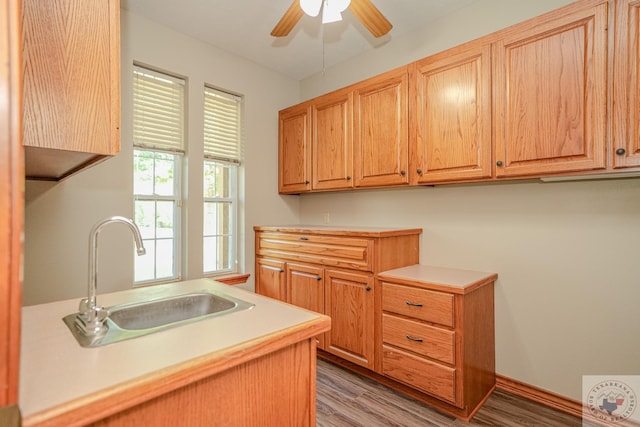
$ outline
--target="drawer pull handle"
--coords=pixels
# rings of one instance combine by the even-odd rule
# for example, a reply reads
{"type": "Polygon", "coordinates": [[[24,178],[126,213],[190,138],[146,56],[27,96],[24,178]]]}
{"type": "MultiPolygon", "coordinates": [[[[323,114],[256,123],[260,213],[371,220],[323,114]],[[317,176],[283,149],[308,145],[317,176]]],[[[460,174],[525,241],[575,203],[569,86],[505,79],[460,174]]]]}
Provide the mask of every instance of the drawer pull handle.
{"type": "Polygon", "coordinates": [[[306,241],[308,240],[308,237],[300,237],[299,240],[306,241]]]}
{"type": "Polygon", "coordinates": [[[406,301],[406,304],[410,306],[421,307],[424,305],[421,303],[414,303],[410,301],[406,301]]]}
{"type": "Polygon", "coordinates": [[[421,338],[415,338],[409,335],[406,335],[406,338],[412,341],[417,342],[423,342],[423,339],[421,338]]]}

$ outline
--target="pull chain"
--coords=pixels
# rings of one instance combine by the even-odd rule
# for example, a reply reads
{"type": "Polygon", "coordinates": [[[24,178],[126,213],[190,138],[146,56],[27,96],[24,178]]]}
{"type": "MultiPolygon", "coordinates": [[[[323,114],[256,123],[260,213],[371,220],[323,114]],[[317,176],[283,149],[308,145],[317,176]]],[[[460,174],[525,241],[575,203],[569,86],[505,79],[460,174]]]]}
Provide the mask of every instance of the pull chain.
{"type": "Polygon", "coordinates": [[[321,29],[322,49],[322,73],[323,79],[325,76],[325,41],[324,28],[324,24],[321,24],[321,29]]]}

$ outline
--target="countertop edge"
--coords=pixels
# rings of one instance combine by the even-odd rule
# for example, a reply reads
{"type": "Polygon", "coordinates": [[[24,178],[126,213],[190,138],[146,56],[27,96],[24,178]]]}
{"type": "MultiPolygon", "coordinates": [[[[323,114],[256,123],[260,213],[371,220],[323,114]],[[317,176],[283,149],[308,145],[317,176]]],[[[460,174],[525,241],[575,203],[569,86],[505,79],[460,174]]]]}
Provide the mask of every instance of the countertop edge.
{"type": "Polygon", "coordinates": [[[413,266],[403,267],[378,273],[377,278],[382,281],[389,281],[435,291],[442,291],[462,295],[470,293],[483,286],[496,281],[499,274],[458,269],[435,267],[441,270],[448,270],[452,272],[458,271],[475,273],[476,277],[463,284],[459,283],[458,284],[446,283],[442,281],[436,281],[421,272],[415,272],[407,273],[407,270],[413,267],[431,267],[418,264],[413,266]]]}
{"type": "Polygon", "coordinates": [[[340,227],[305,225],[285,225],[281,226],[254,226],[254,231],[282,232],[297,233],[315,235],[326,235],[374,237],[388,237],[418,234],[423,232],[423,228],[389,228],[363,227],[340,227]]]}
{"type": "Polygon", "coordinates": [[[330,317],[320,314],[319,317],[278,332],[260,337],[237,345],[171,366],[120,384],[33,414],[23,419],[23,427],[37,426],[39,427],[64,425],[69,426],[83,425],[94,422],[200,380],[307,339],[311,339],[317,335],[330,329],[330,317]]]}

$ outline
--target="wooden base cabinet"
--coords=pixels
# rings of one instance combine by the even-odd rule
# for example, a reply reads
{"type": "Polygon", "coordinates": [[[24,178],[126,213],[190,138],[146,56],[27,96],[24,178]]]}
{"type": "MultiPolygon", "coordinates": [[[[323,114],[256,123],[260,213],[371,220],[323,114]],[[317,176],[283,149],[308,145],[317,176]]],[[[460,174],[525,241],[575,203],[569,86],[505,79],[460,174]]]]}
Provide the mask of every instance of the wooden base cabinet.
{"type": "Polygon", "coordinates": [[[256,292],[260,294],[268,297],[286,302],[287,298],[286,285],[285,262],[278,260],[265,259],[261,258],[256,260],[256,292]]]}
{"type": "Polygon", "coordinates": [[[419,235],[422,229],[385,229],[363,228],[354,229],[304,226],[254,227],[256,234],[256,292],[314,311],[331,316],[332,329],[318,339],[318,348],[357,365],[370,369],[375,368],[375,345],[377,332],[375,318],[376,301],[375,274],[381,270],[414,264],[418,262],[419,235]]]}
{"type": "MultiPolygon", "coordinates": [[[[317,266],[292,263],[287,263],[286,278],[286,290],[288,297],[286,301],[296,306],[320,313],[325,313],[324,288],[324,279],[325,273],[323,268],[317,266]]],[[[317,336],[317,346],[321,349],[325,349],[324,338],[324,334],[317,336]]]]}
{"type": "Polygon", "coordinates": [[[468,421],[495,389],[494,284],[497,275],[487,273],[416,265],[379,273],[381,308],[381,375],[424,393],[424,398],[418,394],[412,396],[468,421]]]}
{"type": "Polygon", "coordinates": [[[332,329],[326,333],[326,344],[324,350],[337,355],[356,364],[373,369],[374,357],[374,278],[372,274],[351,273],[335,270],[327,270],[326,275],[327,279],[325,289],[325,312],[332,320],[332,329]]]}

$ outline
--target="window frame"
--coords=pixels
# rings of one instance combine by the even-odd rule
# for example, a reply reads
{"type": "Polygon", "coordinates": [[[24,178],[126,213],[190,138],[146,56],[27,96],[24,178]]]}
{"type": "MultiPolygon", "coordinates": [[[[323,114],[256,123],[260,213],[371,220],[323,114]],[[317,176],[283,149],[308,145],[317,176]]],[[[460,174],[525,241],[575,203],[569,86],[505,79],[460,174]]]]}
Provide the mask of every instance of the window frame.
{"type": "MultiPolygon", "coordinates": [[[[203,171],[207,163],[212,164],[218,164],[229,169],[229,197],[208,197],[203,194],[203,275],[212,277],[231,274],[239,272],[239,240],[238,236],[239,226],[239,211],[238,207],[239,195],[239,187],[238,189],[240,168],[239,164],[235,162],[228,162],[216,159],[205,158],[203,161],[203,171]],[[207,203],[222,203],[230,203],[229,219],[231,223],[230,230],[230,262],[231,266],[227,269],[209,270],[205,270],[205,264],[206,254],[204,241],[206,237],[213,237],[221,235],[211,235],[205,234],[206,230],[204,223],[206,219],[205,212],[207,203]]],[[[205,178],[203,173],[203,184],[205,178]]]]}
{"type": "Polygon", "coordinates": [[[157,242],[170,239],[157,236],[157,215],[154,219],[154,235],[152,239],[144,239],[145,242],[154,242],[153,278],[135,281],[137,257],[134,261],[134,287],[172,282],[181,280],[183,261],[183,211],[182,190],[185,178],[184,171],[187,117],[188,82],[186,78],[145,65],[133,62],[132,109],[133,128],[132,138],[133,148],[132,159],[135,165],[136,157],[140,152],[154,153],[154,164],[156,153],[171,155],[173,159],[173,196],[155,194],[156,173],[153,171],[154,194],[135,194],[135,166],[132,169],[133,180],[134,218],[136,214],[136,205],[137,201],[158,202],[173,201],[173,225],[172,236],[173,242],[172,275],[158,278],[158,269],[157,242]],[[158,113],[168,112],[167,118],[172,126],[166,140],[161,139],[167,128],[163,128],[164,122],[158,113]],[[139,73],[149,76],[149,80],[140,79],[139,73]],[[145,105],[146,97],[150,97],[152,106],[145,105]],[[180,87],[179,93],[172,90],[174,84],[180,87]],[[142,106],[138,112],[136,105],[142,106]],[[160,80],[157,86],[155,79],[160,80]],[[139,91],[138,88],[149,89],[139,91]],[[142,140],[137,140],[139,134],[142,140]],[[156,99],[150,95],[157,95],[156,99]]]}
{"type": "MultiPolygon", "coordinates": [[[[240,231],[241,212],[240,207],[242,158],[244,141],[244,97],[240,95],[205,83],[203,90],[203,114],[204,118],[203,127],[203,173],[202,177],[203,189],[203,204],[202,263],[202,273],[208,277],[215,277],[239,273],[241,269],[241,252],[244,246],[241,240],[240,231]],[[205,270],[205,260],[207,256],[204,241],[210,235],[205,235],[205,204],[222,200],[231,200],[230,222],[232,222],[230,243],[232,247],[231,251],[233,258],[231,268],[227,269],[209,271],[205,270]],[[236,125],[237,136],[234,153],[229,150],[231,146],[228,142],[207,140],[207,126],[215,126],[216,119],[208,116],[207,105],[214,103],[224,110],[224,105],[228,100],[236,103],[235,116],[237,120],[236,125]],[[204,193],[205,181],[204,170],[207,163],[216,163],[230,168],[230,172],[233,176],[230,189],[233,193],[232,197],[224,198],[207,198],[204,193]],[[219,103],[215,101],[219,97],[225,98],[225,102],[219,103]],[[215,96],[214,100],[209,98],[208,92],[215,96]]],[[[226,133],[221,138],[225,138],[230,135],[226,133]]]]}

